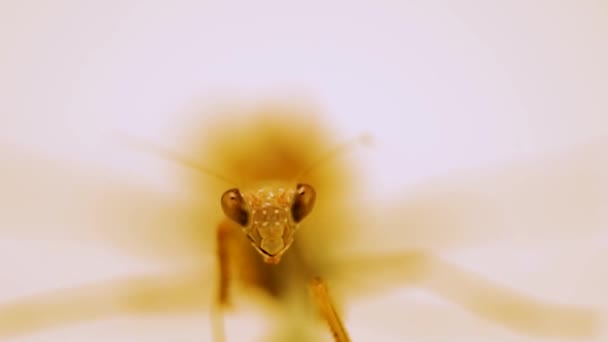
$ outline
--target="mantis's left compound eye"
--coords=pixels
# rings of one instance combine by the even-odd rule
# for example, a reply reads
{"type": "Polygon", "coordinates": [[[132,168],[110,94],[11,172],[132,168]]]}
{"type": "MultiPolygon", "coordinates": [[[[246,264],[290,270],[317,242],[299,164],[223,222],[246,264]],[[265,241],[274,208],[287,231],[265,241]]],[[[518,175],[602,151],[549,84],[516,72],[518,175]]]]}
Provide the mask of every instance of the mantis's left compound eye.
{"type": "Polygon", "coordinates": [[[239,190],[237,189],[230,189],[223,193],[221,200],[222,208],[226,216],[242,226],[247,226],[249,219],[249,213],[245,205],[245,202],[239,190]]]}
{"type": "Polygon", "coordinates": [[[305,184],[298,184],[295,195],[291,210],[293,220],[297,223],[301,221],[311,212],[314,205],[316,194],[314,189],[312,186],[305,184]]]}

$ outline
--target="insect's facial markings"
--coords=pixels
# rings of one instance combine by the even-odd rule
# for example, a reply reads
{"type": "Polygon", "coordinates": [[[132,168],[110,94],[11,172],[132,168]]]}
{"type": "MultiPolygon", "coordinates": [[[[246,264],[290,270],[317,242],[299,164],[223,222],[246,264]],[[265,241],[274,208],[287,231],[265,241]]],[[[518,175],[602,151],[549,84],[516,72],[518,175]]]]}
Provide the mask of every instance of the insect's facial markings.
{"type": "Polygon", "coordinates": [[[287,251],[294,241],[294,235],[298,228],[300,223],[312,210],[315,198],[315,192],[311,185],[299,184],[295,188],[280,186],[271,186],[261,187],[254,190],[241,193],[238,189],[231,189],[225,192],[222,197],[222,207],[227,217],[241,226],[244,232],[254,247],[263,257],[266,263],[275,264],[279,263],[283,254],[287,251]]]}

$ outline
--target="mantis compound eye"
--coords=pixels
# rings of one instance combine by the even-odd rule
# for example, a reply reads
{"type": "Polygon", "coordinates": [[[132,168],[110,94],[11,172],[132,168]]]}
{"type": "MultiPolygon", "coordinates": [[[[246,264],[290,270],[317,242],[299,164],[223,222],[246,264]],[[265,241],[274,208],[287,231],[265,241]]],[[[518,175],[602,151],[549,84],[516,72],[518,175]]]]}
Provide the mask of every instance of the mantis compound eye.
{"type": "Polygon", "coordinates": [[[230,219],[242,226],[246,226],[249,221],[249,213],[245,206],[245,202],[239,190],[237,188],[228,190],[222,195],[221,199],[221,203],[224,214],[230,219]]]}
{"type": "Polygon", "coordinates": [[[315,190],[312,186],[305,184],[298,184],[297,187],[296,192],[293,203],[291,207],[291,212],[293,220],[297,223],[301,221],[312,211],[314,204],[316,196],[315,190]]]}

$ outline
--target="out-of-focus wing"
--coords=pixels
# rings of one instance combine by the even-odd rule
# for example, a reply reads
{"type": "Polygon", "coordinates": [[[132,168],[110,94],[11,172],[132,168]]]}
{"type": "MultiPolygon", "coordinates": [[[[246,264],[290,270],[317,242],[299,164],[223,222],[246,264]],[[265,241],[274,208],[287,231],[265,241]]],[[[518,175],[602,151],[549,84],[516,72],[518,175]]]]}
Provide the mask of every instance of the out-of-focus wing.
{"type": "MultiPolygon", "coordinates": [[[[338,292],[370,295],[386,293],[386,289],[407,289],[416,288],[479,317],[480,327],[507,327],[509,332],[504,336],[571,338],[594,340],[601,336],[608,303],[597,298],[598,291],[590,292],[592,279],[607,282],[607,275],[592,277],[603,269],[571,254],[583,251],[591,252],[598,247],[588,246],[585,241],[608,231],[608,142],[601,140],[568,151],[557,157],[470,174],[420,186],[390,200],[366,217],[368,210],[357,212],[363,237],[351,248],[351,257],[346,257],[333,268],[338,272],[332,275],[338,292]],[[536,256],[522,262],[526,250],[538,251],[538,255],[557,252],[562,266],[538,266],[531,272],[524,263],[536,263],[545,258],[536,256]],[[454,252],[464,252],[482,246],[489,252],[464,267],[450,261],[454,252]],[[496,264],[496,253],[492,253],[492,246],[501,248],[514,260],[509,264],[496,264]],[[542,288],[554,295],[544,297],[542,288]],[[513,270],[524,267],[519,273],[513,270]],[[509,269],[514,278],[509,279],[509,269]],[[449,261],[438,258],[435,253],[449,261]]],[[[396,315],[407,315],[411,301],[405,300],[388,305],[395,315],[387,314],[388,320],[397,321],[396,315]]],[[[408,322],[402,321],[400,331],[408,337],[408,322]]],[[[433,324],[444,325],[438,317],[433,324]]]]}
{"type": "Polygon", "coordinates": [[[143,253],[147,256],[166,257],[170,255],[185,258],[193,262],[212,253],[215,227],[221,218],[218,201],[205,200],[210,196],[181,196],[153,186],[145,182],[97,167],[74,162],[46,159],[40,155],[17,153],[21,151],[2,149],[3,159],[0,177],[0,234],[5,236],[16,235],[45,238],[92,239],[114,243],[129,253],[143,253]]]}
{"type": "Polygon", "coordinates": [[[548,239],[565,239],[608,229],[608,146],[608,140],[604,139],[571,149],[559,155],[522,163],[500,166],[490,169],[467,173],[407,189],[399,189],[401,193],[370,209],[374,212],[365,220],[366,209],[362,211],[362,240],[367,246],[378,246],[382,249],[424,248],[442,250],[446,247],[464,247],[502,241],[533,243],[548,239]]]}
{"type": "MultiPolygon", "coordinates": [[[[12,280],[0,286],[9,293],[20,283],[29,287],[28,281],[40,281],[44,283],[33,286],[35,294],[30,291],[14,296],[3,293],[0,305],[0,340],[15,335],[29,334],[92,322],[153,314],[165,317],[177,313],[206,313],[211,299],[214,274],[209,262],[213,256],[215,224],[211,203],[206,203],[203,196],[182,196],[123,173],[85,163],[48,158],[30,151],[11,149],[1,146],[3,160],[0,173],[0,240],[22,251],[21,255],[29,260],[3,258],[3,276],[12,280]],[[65,264],[49,263],[55,256],[42,253],[28,253],[37,245],[27,242],[45,242],[59,251],[70,243],[96,246],[109,244],[108,252],[114,250],[140,257],[147,261],[159,261],[170,270],[139,277],[131,272],[121,278],[113,276],[104,280],[84,280],[72,274],[82,269],[85,273],[105,272],[98,263],[87,264],[89,255],[74,254],[65,264]],[[32,263],[38,264],[35,270],[20,272],[19,268],[32,263]],[[68,283],[67,288],[57,290],[53,283],[68,283]],[[74,278],[75,284],[63,281],[63,278],[74,278]],[[29,273],[42,275],[28,278],[29,273]]],[[[103,269],[112,267],[115,259],[107,258],[100,261],[103,269]]],[[[83,248],[80,252],[95,254],[95,250],[83,248]]],[[[201,336],[208,336],[206,328],[199,332],[201,336]]],[[[119,272],[121,265],[114,265],[119,272]]]]}

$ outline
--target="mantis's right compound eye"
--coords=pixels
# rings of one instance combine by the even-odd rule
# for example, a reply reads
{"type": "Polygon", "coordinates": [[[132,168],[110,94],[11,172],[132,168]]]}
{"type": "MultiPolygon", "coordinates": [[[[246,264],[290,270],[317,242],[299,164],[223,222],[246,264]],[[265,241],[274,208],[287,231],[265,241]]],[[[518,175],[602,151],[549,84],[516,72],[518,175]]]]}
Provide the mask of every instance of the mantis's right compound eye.
{"type": "Polygon", "coordinates": [[[242,226],[247,226],[249,219],[249,214],[246,208],[244,199],[238,189],[230,189],[225,192],[222,196],[221,200],[222,208],[226,216],[230,219],[242,226]]]}

